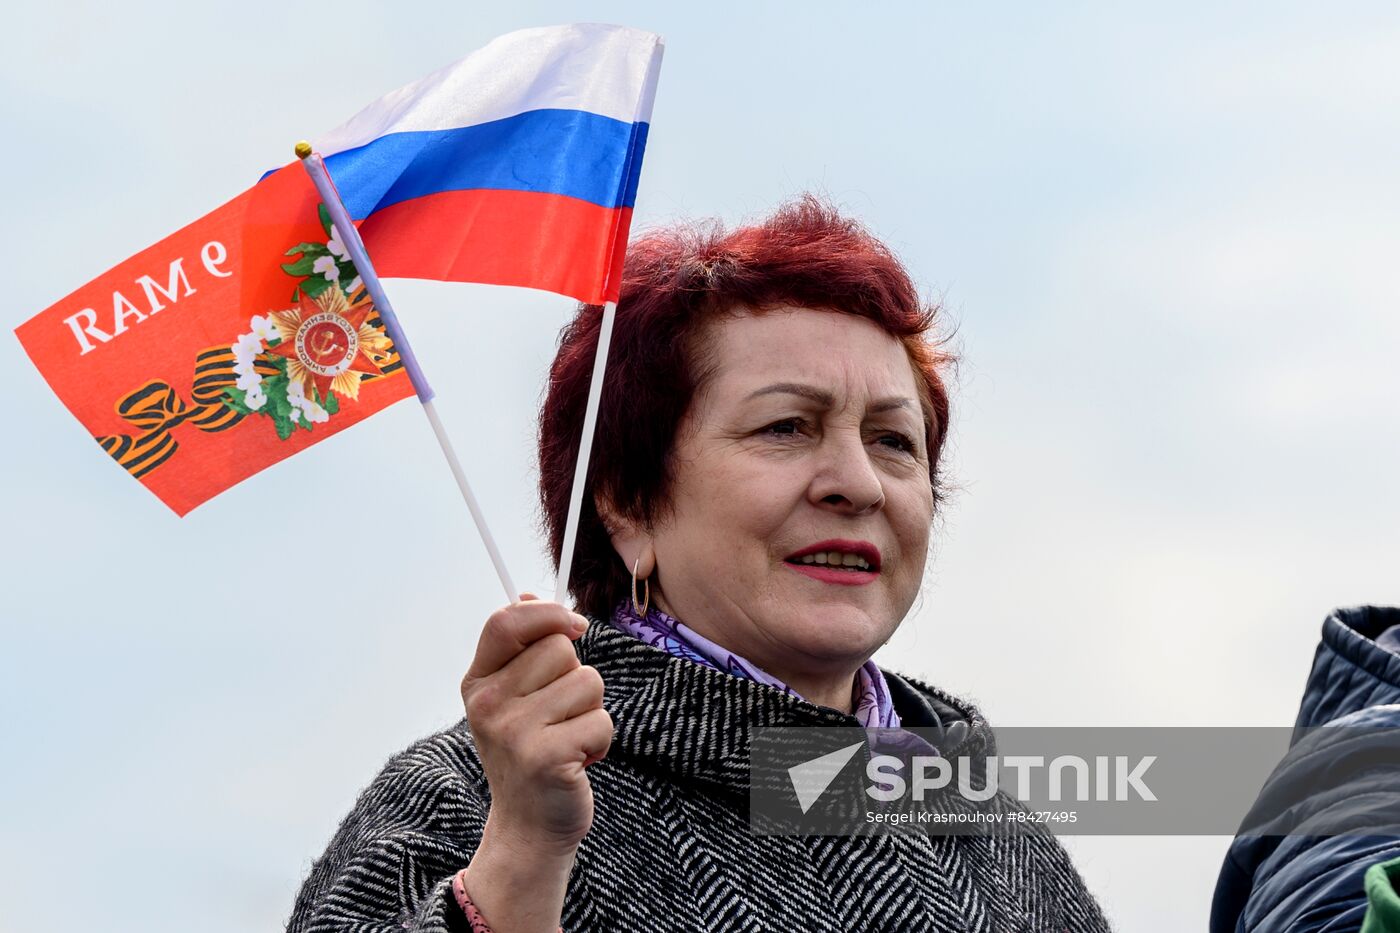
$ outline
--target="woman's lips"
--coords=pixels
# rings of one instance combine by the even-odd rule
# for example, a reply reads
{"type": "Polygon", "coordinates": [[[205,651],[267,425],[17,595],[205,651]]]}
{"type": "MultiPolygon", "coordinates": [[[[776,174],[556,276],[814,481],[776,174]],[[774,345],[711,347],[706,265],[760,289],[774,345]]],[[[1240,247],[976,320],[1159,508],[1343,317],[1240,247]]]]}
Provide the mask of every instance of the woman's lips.
{"type": "Polygon", "coordinates": [[[787,556],[784,561],[795,562],[805,556],[819,554],[823,552],[836,552],[841,555],[853,554],[863,559],[877,573],[881,566],[881,556],[879,550],[872,542],[862,540],[828,539],[808,546],[787,556]]]}
{"type": "Polygon", "coordinates": [[[821,582],[846,586],[856,586],[865,585],[875,581],[879,575],[879,571],[867,571],[852,569],[835,570],[828,566],[813,564],[801,564],[785,562],[786,566],[804,575],[821,582]]]}

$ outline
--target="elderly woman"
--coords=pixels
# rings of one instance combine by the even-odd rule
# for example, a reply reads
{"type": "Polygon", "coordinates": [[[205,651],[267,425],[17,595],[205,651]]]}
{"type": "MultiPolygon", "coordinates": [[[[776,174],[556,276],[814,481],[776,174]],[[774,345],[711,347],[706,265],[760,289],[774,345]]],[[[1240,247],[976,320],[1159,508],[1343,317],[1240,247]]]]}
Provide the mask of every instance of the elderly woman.
{"type": "MultiPolygon", "coordinates": [[[[918,680],[881,669],[870,658],[901,624],[920,590],[940,488],[939,457],[949,424],[944,355],[929,337],[934,319],[896,258],[858,225],[806,198],[754,227],[653,232],[633,244],[627,261],[570,588],[578,612],[529,596],[490,615],[461,686],[466,719],[395,756],[362,796],[303,885],[288,930],[534,931],[787,930],[1104,931],[1108,924],[1057,842],[1048,836],[760,835],[748,828],[748,729],[759,726],[939,726],[947,755],[989,731],[976,708],[918,680]]],[[[597,309],[584,307],[562,336],[540,422],[541,496],[556,567],[599,326],[597,309]]]]}

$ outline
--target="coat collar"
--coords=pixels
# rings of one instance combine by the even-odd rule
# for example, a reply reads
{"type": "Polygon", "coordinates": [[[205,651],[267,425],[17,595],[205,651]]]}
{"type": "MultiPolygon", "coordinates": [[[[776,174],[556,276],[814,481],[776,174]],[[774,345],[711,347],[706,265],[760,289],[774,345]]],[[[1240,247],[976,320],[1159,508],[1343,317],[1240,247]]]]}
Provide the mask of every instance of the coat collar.
{"type": "MultiPolygon", "coordinates": [[[[597,668],[605,684],[604,707],[614,719],[614,739],[607,758],[627,760],[636,767],[746,795],[749,781],[749,729],[753,727],[860,727],[855,717],[808,702],[774,688],[673,656],[603,622],[592,620],[587,631],[574,644],[580,660],[597,668]]],[[[944,728],[943,753],[976,754],[992,745],[990,729],[976,708],[917,680],[884,671],[893,701],[904,725],[944,728]]]]}
{"type": "Polygon", "coordinates": [[[1400,624],[1400,608],[1361,606],[1336,610],[1324,621],[1321,642],[1318,646],[1296,723],[1296,729],[1322,725],[1339,717],[1369,706],[1400,702],[1400,657],[1375,643],[1386,629],[1400,624]]]}

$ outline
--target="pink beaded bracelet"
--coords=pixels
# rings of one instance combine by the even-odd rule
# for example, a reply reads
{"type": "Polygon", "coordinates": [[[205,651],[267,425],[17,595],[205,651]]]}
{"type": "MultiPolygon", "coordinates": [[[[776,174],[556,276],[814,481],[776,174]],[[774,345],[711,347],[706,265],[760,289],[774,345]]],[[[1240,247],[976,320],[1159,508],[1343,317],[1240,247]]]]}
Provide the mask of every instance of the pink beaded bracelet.
{"type": "MultiPolygon", "coordinates": [[[[491,928],[479,910],[470,898],[466,891],[464,882],[466,869],[462,869],[454,877],[452,886],[455,897],[459,906],[469,922],[472,933],[493,933],[491,928]]],[[[563,933],[561,926],[558,933],[563,933]]]]}

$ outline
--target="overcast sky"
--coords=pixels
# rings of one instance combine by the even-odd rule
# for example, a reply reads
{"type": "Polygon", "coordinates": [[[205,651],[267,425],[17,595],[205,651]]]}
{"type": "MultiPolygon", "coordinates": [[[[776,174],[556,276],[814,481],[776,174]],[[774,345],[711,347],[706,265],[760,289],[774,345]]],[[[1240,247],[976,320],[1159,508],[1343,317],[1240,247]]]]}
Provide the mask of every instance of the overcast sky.
{"type": "MultiPolygon", "coordinates": [[[[1324,615],[1336,605],[1399,603],[1400,285],[1400,15],[1392,4],[1100,5],[528,3],[160,4],[32,3],[7,11],[0,41],[0,169],[10,180],[0,232],[6,332],[109,267],[212,209],[291,156],[292,142],[336,126],[370,101],[516,28],[590,18],[660,31],[668,44],[636,211],[639,227],[708,215],[738,222],[805,190],[822,192],[886,238],[945,309],[960,351],[950,469],[958,488],[938,528],[937,553],[918,608],[876,660],[977,700],[994,724],[1291,725],[1324,615]]],[[[144,931],[276,929],[312,860],[388,755],[460,717],[457,689],[483,619],[504,599],[421,412],[409,401],[238,486],[180,520],[104,456],[7,335],[0,340],[0,396],[5,402],[4,608],[0,610],[0,930],[68,930],[144,931]]],[[[533,418],[568,299],[521,290],[394,280],[388,286],[519,585],[553,592],[536,521],[533,418]]],[[[1080,870],[1122,930],[1202,929],[1226,838],[1070,840],[1080,870]]]]}

